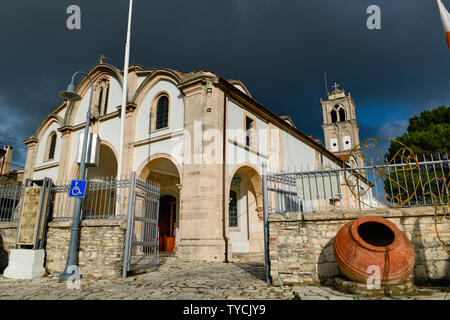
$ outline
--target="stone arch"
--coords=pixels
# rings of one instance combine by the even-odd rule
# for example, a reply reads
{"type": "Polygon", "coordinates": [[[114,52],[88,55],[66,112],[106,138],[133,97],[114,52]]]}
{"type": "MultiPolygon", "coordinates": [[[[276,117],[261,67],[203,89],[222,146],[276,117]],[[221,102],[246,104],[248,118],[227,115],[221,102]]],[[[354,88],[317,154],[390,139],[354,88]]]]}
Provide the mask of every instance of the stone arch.
{"type": "Polygon", "coordinates": [[[34,137],[37,141],[37,144],[34,152],[35,152],[34,162],[32,165],[33,167],[43,165],[49,161],[56,162],[60,160],[60,155],[58,150],[61,150],[62,144],[62,134],[58,130],[61,124],[61,118],[54,114],[51,114],[46,118],[38,129],[34,137]],[[55,152],[59,153],[54,155],[54,158],[50,159],[48,157],[49,143],[49,139],[52,134],[56,134],[56,141],[55,152]]]}
{"type": "Polygon", "coordinates": [[[103,140],[100,144],[100,150],[98,167],[92,167],[88,168],[87,173],[87,178],[94,177],[117,177],[118,161],[118,157],[116,152],[111,144],[103,140]]]}
{"type": "Polygon", "coordinates": [[[137,177],[140,179],[145,180],[146,178],[150,173],[152,168],[160,162],[166,160],[171,161],[175,166],[177,170],[180,177],[180,184],[181,182],[181,167],[174,157],[167,153],[157,153],[149,157],[138,167],[137,172],[137,177]]]}
{"type": "MultiPolygon", "coordinates": [[[[117,152],[112,144],[107,141],[103,140],[102,140],[100,144],[100,152],[99,163],[103,162],[102,161],[101,159],[102,153],[102,146],[104,151],[106,147],[110,151],[110,155],[113,155],[115,162],[115,168],[116,166],[115,174],[111,174],[107,176],[111,176],[116,177],[117,173],[118,153],[117,152]]],[[[79,164],[75,161],[70,168],[67,177],[68,180],[74,179],[78,179],[79,175],[79,164]]],[[[88,173],[87,177],[91,177],[93,176],[92,172],[92,168],[88,168],[87,173],[88,173]],[[91,170],[91,174],[89,174],[89,170],[91,170]]],[[[110,159],[112,158],[110,157],[106,157],[110,159]]]]}
{"type": "MultiPolygon", "coordinates": [[[[112,76],[117,79],[122,89],[123,87],[123,78],[119,70],[111,65],[107,64],[101,64],[93,67],[87,74],[92,78],[95,87],[95,83],[103,76],[108,75],[112,76]]],[[[77,113],[79,109],[82,100],[68,103],[67,110],[65,114],[64,125],[74,125],[74,121],[77,113]]],[[[75,92],[79,94],[82,97],[89,93],[91,88],[91,84],[88,78],[84,76],[77,86],[75,92]]],[[[97,104],[93,95],[93,105],[97,104]]],[[[93,88],[94,92],[95,92],[95,88],[93,88]]]]}
{"type": "Polygon", "coordinates": [[[247,163],[243,164],[239,164],[234,166],[231,172],[233,173],[228,177],[227,188],[227,195],[229,192],[231,180],[238,171],[245,173],[248,177],[254,189],[257,202],[257,207],[259,212],[260,209],[262,214],[262,176],[259,170],[254,165],[247,163]]]}
{"type": "Polygon", "coordinates": [[[180,166],[170,154],[158,153],[150,157],[139,167],[137,175],[140,180],[147,180],[158,183],[160,187],[160,204],[158,216],[158,226],[160,229],[160,251],[175,251],[179,241],[178,232],[180,225],[180,208],[181,200],[180,193],[181,173],[180,166]],[[170,196],[176,200],[170,200],[168,196],[170,196]]]}
{"type": "Polygon", "coordinates": [[[244,163],[235,166],[228,177],[226,185],[225,194],[227,200],[225,204],[226,212],[226,224],[233,253],[261,253],[263,250],[263,221],[262,198],[262,179],[259,170],[254,166],[250,164],[244,163]],[[232,212],[232,206],[234,206],[233,211],[236,215],[235,219],[229,219],[232,212]],[[237,223],[235,225],[229,224],[233,222],[237,223]]]}
{"type": "Polygon", "coordinates": [[[139,109],[140,103],[148,91],[157,83],[161,80],[166,80],[172,83],[177,86],[183,81],[178,74],[171,70],[167,69],[158,69],[147,76],[137,89],[131,101],[131,102],[137,104],[139,109]]]}
{"type": "Polygon", "coordinates": [[[34,135],[35,138],[39,140],[49,127],[55,122],[61,127],[63,123],[63,119],[56,114],[52,113],[46,117],[42,122],[36,131],[34,135]]]}

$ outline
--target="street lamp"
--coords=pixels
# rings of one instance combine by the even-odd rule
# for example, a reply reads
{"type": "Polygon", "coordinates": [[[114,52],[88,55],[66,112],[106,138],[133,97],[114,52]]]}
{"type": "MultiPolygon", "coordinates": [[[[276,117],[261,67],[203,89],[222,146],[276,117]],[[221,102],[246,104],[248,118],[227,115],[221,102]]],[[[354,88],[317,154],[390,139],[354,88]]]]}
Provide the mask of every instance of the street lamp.
{"type": "MultiPolygon", "coordinates": [[[[60,274],[60,280],[69,280],[76,272],[75,267],[78,263],[77,252],[79,234],[79,230],[81,211],[81,198],[75,198],[75,206],[73,214],[72,223],[71,234],[67,259],[64,272],[60,274]]],[[[94,86],[91,77],[85,72],[79,71],[73,74],[71,83],[68,86],[66,91],[62,91],[58,93],[61,98],[68,101],[77,101],[81,100],[81,96],[75,92],[74,79],[77,74],[84,74],[90,81],[91,85],[89,106],[88,107],[84,132],[83,143],[81,157],[79,175],[79,180],[85,180],[85,166],[87,142],[89,131],[91,113],[90,112],[92,102],[93,90],[94,86]]]]}

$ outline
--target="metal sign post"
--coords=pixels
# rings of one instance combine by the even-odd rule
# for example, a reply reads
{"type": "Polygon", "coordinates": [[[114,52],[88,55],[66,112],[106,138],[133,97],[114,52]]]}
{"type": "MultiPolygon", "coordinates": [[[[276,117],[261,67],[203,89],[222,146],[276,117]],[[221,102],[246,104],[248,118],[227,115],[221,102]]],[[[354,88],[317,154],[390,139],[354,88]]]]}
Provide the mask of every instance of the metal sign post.
{"type": "Polygon", "coordinates": [[[264,241],[265,263],[265,267],[267,283],[271,285],[270,270],[270,265],[269,242],[269,229],[268,216],[267,189],[267,167],[266,163],[262,163],[262,176],[263,206],[264,228],[264,241]]]}

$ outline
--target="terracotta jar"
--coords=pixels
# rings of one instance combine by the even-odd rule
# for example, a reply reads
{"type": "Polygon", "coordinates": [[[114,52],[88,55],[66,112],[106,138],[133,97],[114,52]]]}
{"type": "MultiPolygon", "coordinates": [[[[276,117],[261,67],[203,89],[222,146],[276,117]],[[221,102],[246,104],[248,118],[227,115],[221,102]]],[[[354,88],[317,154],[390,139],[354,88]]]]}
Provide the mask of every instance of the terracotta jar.
{"type": "Polygon", "coordinates": [[[350,279],[358,282],[365,283],[370,276],[374,276],[378,269],[382,284],[387,284],[398,283],[406,280],[413,270],[415,259],[414,247],[404,233],[394,224],[388,220],[380,217],[371,216],[367,216],[355,220],[348,223],[341,228],[336,235],[334,243],[334,251],[335,259],[341,271],[350,279]]]}

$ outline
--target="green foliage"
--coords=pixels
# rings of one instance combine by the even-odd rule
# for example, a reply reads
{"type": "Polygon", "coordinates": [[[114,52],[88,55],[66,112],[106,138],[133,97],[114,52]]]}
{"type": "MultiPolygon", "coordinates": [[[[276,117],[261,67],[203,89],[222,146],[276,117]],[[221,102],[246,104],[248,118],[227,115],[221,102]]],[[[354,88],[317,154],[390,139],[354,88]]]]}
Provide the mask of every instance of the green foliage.
{"type": "MultiPolygon", "coordinates": [[[[421,112],[419,116],[414,116],[409,119],[409,125],[406,133],[395,139],[408,147],[416,154],[420,155],[424,154],[428,156],[433,153],[445,154],[445,153],[450,151],[450,107],[441,106],[428,112],[428,110],[421,112]]],[[[395,154],[402,146],[399,144],[392,141],[385,157],[388,159],[392,159],[395,154]]]]}
{"type": "MultiPolygon", "coordinates": [[[[421,165],[420,169],[410,170],[406,166],[397,172],[393,172],[384,177],[386,197],[394,203],[402,202],[412,197],[408,203],[421,204],[429,204],[434,203],[430,193],[434,193],[438,197],[444,202],[448,201],[448,197],[446,193],[442,193],[443,178],[449,179],[449,166],[444,164],[438,165],[421,165]]],[[[424,160],[423,154],[426,160],[431,160],[431,155],[435,161],[439,159],[438,154],[442,156],[450,151],[450,107],[442,106],[435,109],[421,112],[419,116],[414,116],[409,119],[409,124],[407,132],[395,139],[411,149],[417,156],[419,162],[424,160]]],[[[396,154],[403,146],[398,143],[392,141],[385,157],[388,161],[392,160],[396,154]]],[[[395,158],[392,163],[406,162],[405,158],[402,159],[402,151],[395,158]]],[[[414,167],[414,161],[410,162],[414,167]]],[[[406,151],[405,156],[410,154],[406,151]]]]}

